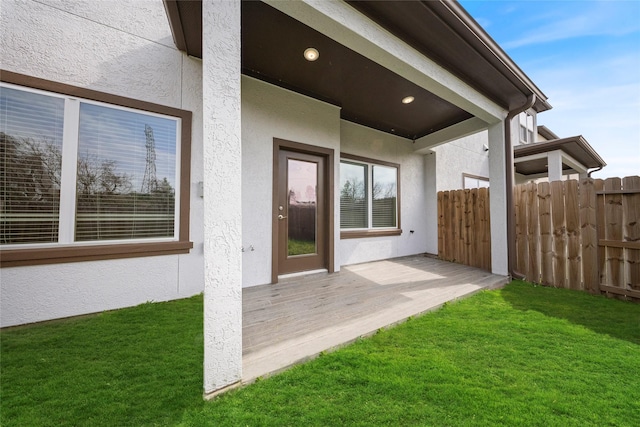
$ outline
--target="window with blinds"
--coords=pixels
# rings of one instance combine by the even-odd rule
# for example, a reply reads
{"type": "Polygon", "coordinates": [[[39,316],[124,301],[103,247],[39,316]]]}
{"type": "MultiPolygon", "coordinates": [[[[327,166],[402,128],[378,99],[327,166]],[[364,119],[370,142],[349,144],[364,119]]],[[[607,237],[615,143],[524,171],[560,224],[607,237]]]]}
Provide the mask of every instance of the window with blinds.
{"type": "Polygon", "coordinates": [[[180,129],[180,118],[151,113],[2,83],[0,87],[0,180],[1,199],[0,222],[3,246],[31,244],[70,244],[77,242],[137,241],[144,239],[177,240],[178,224],[180,129]]]}
{"type": "Polygon", "coordinates": [[[340,166],[340,199],[341,229],[346,230],[388,229],[398,227],[398,193],[398,167],[348,159],[342,159],[340,166]]]}
{"type": "Polygon", "coordinates": [[[340,169],[340,202],[341,228],[346,229],[360,229],[368,227],[368,203],[367,196],[368,190],[367,185],[368,169],[367,165],[345,162],[341,162],[340,169]]]}
{"type": "Polygon", "coordinates": [[[64,99],[35,93],[26,92],[5,87],[0,87],[0,189],[1,193],[0,224],[1,244],[53,243],[58,241],[58,226],[60,211],[60,185],[62,158],[64,99]]]}

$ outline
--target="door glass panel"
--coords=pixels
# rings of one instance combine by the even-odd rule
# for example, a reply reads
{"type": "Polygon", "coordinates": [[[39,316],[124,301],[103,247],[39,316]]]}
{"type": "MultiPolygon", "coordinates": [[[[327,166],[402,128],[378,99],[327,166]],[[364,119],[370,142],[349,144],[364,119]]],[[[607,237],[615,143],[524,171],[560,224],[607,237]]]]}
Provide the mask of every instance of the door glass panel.
{"type": "Polygon", "coordinates": [[[317,252],[316,236],[317,224],[317,163],[292,159],[288,159],[287,206],[288,236],[288,256],[313,254],[317,252]]]}

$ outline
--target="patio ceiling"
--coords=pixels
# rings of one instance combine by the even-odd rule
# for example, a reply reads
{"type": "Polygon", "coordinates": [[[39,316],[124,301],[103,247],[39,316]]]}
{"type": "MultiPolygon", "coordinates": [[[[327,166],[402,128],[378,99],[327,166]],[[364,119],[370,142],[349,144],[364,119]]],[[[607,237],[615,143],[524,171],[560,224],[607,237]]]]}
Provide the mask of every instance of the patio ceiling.
{"type": "MultiPolygon", "coordinates": [[[[242,73],[247,75],[341,107],[341,118],[376,129],[410,139],[416,139],[471,118],[471,114],[340,44],[330,38],[260,1],[243,1],[241,13],[242,59],[242,73]],[[311,63],[302,56],[307,47],[315,47],[319,52],[319,59],[311,63]],[[403,105],[402,98],[413,95],[415,102],[403,105]]],[[[479,40],[477,34],[461,24],[460,13],[470,20],[465,11],[453,13],[443,2],[378,2],[362,1],[348,3],[372,19],[506,109],[522,105],[529,94],[534,93],[542,100],[534,107],[540,111],[550,108],[543,95],[509,59],[496,54],[497,45],[489,48],[479,40]]],[[[202,58],[202,32],[201,1],[164,0],[175,41],[178,48],[193,56],[202,58]]]]}

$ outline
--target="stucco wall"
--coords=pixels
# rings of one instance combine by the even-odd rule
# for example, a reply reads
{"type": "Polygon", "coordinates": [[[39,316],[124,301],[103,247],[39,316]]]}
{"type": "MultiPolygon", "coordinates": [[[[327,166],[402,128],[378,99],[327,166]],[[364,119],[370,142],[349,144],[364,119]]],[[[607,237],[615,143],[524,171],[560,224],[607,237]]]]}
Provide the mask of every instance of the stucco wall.
{"type": "MultiPolygon", "coordinates": [[[[340,112],[339,108],[260,81],[249,77],[242,76],[242,204],[243,218],[242,222],[244,254],[243,263],[243,287],[271,283],[272,221],[273,149],[273,137],[328,148],[335,149],[335,181],[338,183],[340,142],[340,112]],[[254,250],[248,250],[252,245],[254,250]]],[[[335,223],[339,225],[339,195],[335,202],[335,223]]],[[[335,265],[339,267],[339,251],[335,250],[335,265]]],[[[334,240],[339,242],[339,230],[336,226],[334,240]]]]}
{"type": "Polygon", "coordinates": [[[85,1],[65,2],[51,1],[31,2],[2,0],[0,23],[0,63],[2,68],[27,75],[193,111],[192,141],[190,235],[195,247],[190,254],[26,267],[5,268],[1,269],[1,301],[0,326],[7,326],[130,306],[150,301],[160,301],[190,296],[203,290],[203,208],[202,199],[197,196],[197,183],[203,179],[202,161],[201,66],[199,62],[184,55],[175,48],[162,2],[120,1],[116,7],[110,2],[85,1]]]}
{"type": "Polygon", "coordinates": [[[484,145],[488,145],[488,138],[487,131],[482,131],[436,147],[432,149],[436,154],[437,191],[455,190],[463,188],[463,173],[489,178],[489,151],[485,151],[484,145]]]}
{"type": "Polygon", "coordinates": [[[423,155],[413,153],[412,141],[348,122],[341,121],[341,152],[400,164],[401,179],[400,183],[401,195],[401,226],[404,232],[399,236],[377,237],[354,239],[345,239],[340,241],[341,265],[345,265],[427,252],[427,220],[424,214],[426,205],[425,192],[426,179],[425,174],[425,160],[423,155]]]}

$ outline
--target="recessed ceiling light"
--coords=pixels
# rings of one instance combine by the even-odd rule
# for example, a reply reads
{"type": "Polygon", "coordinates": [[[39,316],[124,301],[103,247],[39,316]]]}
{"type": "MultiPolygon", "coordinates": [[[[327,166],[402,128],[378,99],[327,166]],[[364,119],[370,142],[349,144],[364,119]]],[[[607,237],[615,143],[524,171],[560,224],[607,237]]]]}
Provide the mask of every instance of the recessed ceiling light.
{"type": "Polygon", "coordinates": [[[402,102],[404,104],[409,104],[411,103],[416,99],[412,96],[408,96],[404,98],[403,97],[402,102]]]}
{"type": "Polygon", "coordinates": [[[314,61],[318,59],[319,57],[319,53],[317,49],[313,48],[309,47],[311,48],[307,48],[304,52],[304,56],[306,60],[310,61],[314,61]]]}

